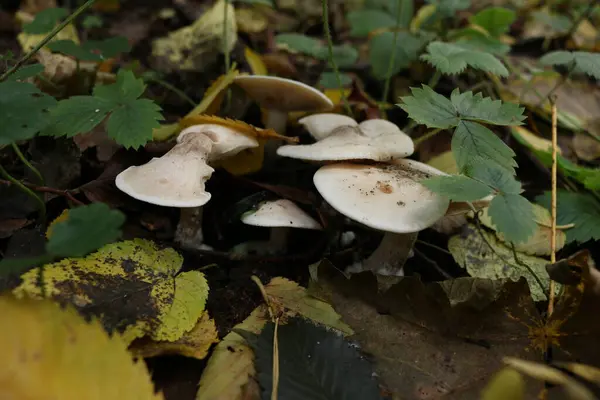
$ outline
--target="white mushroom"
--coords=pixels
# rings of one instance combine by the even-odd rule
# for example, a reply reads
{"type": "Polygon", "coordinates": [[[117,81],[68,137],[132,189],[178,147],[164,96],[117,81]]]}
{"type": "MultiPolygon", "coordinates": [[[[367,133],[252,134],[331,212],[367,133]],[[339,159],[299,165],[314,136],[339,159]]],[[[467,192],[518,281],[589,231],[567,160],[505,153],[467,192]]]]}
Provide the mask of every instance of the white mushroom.
{"type": "Polygon", "coordinates": [[[396,160],[393,164],[383,165],[362,165],[346,163],[332,164],[321,167],[315,174],[313,180],[318,191],[329,204],[340,213],[371,228],[386,232],[380,246],[366,259],[360,263],[359,270],[368,270],[387,275],[402,275],[403,263],[408,257],[417,232],[429,227],[444,215],[449,205],[449,200],[430,191],[420,181],[443,172],[425,164],[411,160],[396,160]]]}
{"type": "Polygon", "coordinates": [[[353,119],[345,115],[330,113],[319,113],[304,117],[298,120],[298,123],[304,127],[316,141],[322,140],[338,127],[345,126],[358,126],[358,123],[353,119]]]}
{"type": "Polygon", "coordinates": [[[249,97],[255,100],[262,108],[267,110],[268,118],[265,128],[271,128],[280,134],[284,134],[286,129],[288,113],[297,111],[314,112],[327,110],[333,107],[332,101],[320,91],[310,86],[297,81],[273,76],[257,75],[242,75],[235,78],[235,82],[247,93],[249,97]]]}
{"type": "Polygon", "coordinates": [[[209,155],[209,162],[223,159],[234,156],[243,150],[250,148],[255,148],[259,146],[259,142],[256,138],[246,135],[232,128],[216,124],[201,124],[191,126],[181,131],[176,140],[180,142],[187,134],[195,132],[202,133],[211,139],[213,143],[212,149],[209,155]]]}
{"type": "Polygon", "coordinates": [[[414,144],[410,137],[397,128],[393,130],[387,126],[380,130],[376,129],[380,122],[374,122],[367,125],[367,129],[363,130],[360,125],[356,126],[341,126],[335,129],[327,136],[318,142],[308,145],[287,145],[280,147],[277,151],[277,155],[293,158],[316,161],[367,160],[386,162],[411,155],[414,151],[414,144]]]}
{"type": "Polygon", "coordinates": [[[245,224],[255,226],[271,228],[269,242],[263,242],[255,241],[242,243],[234,247],[231,253],[238,254],[246,254],[250,253],[263,254],[276,254],[284,252],[287,247],[287,240],[290,230],[294,228],[301,229],[322,230],[321,224],[305,212],[290,200],[284,199],[272,201],[267,201],[260,204],[257,209],[246,213],[242,216],[241,221],[245,224]]]}

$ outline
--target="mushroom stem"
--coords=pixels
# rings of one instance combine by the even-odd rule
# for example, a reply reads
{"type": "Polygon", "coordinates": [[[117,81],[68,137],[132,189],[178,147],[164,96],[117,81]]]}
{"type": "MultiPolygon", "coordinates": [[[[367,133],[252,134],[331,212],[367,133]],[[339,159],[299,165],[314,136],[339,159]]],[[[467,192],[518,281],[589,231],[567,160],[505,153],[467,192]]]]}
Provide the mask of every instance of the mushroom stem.
{"type": "Polygon", "coordinates": [[[270,236],[268,244],[269,250],[274,254],[284,253],[287,248],[287,241],[290,231],[289,227],[273,227],[270,232],[270,236]]]}
{"type": "Polygon", "coordinates": [[[195,207],[191,208],[181,208],[180,219],[175,234],[175,242],[184,248],[193,250],[202,249],[203,239],[202,223],[203,211],[203,207],[195,207]]]}
{"type": "Polygon", "coordinates": [[[412,249],[419,233],[396,233],[386,232],[382,240],[377,248],[369,257],[354,265],[351,269],[364,271],[369,270],[380,275],[397,276],[404,276],[403,267],[407,259],[412,256],[412,249]]]}
{"type": "Polygon", "coordinates": [[[268,129],[274,129],[278,134],[284,135],[286,131],[287,122],[288,116],[287,112],[283,112],[275,109],[269,109],[267,113],[267,119],[265,127],[268,129]]]}

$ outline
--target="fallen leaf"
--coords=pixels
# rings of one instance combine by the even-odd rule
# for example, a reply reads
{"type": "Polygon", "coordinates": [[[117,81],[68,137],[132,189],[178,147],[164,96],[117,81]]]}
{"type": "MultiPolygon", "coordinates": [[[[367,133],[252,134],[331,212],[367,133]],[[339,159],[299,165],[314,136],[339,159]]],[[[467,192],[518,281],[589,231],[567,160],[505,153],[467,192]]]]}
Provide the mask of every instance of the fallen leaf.
{"type": "Polygon", "coordinates": [[[482,392],[482,400],[501,400],[505,399],[518,400],[524,400],[525,383],[523,378],[520,373],[511,368],[505,367],[495,374],[493,378],[482,392]]]}
{"type": "Polygon", "coordinates": [[[272,53],[262,55],[262,59],[268,71],[273,74],[286,78],[293,78],[297,76],[298,72],[294,64],[290,59],[289,55],[282,52],[272,53]]]}
{"type": "Polygon", "coordinates": [[[252,74],[257,75],[268,75],[267,67],[264,62],[261,55],[251,50],[250,47],[246,47],[244,50],[246,60],[250,67],[252,74]]]}
{"type": "Polygon", "coordinates": [[[207,355],[212,344],[219,342],[218,335],[214,321],[205,311],[192,329],[176,340],[172,341],[153,341],[145,338],[134,341],[129,349],[138,357],[147,358],[164,355],[179,355],[199,359],[204,359],[207,355]]]}
{"type": "Polygon", "coordinates": [[[121,146],[113,139],[109,137],[105,129],[104,123],[101,123],[89,132],[87,133],[75,135],[72,140],[82,152],[90,148],[96,148],[96,158],[100,161],[105,162],[111,159],[121,146]]]}
{"type": "MultiPolygon", "coordinates": [[[[190,277],[183,274],[176,276],[182,264],[182,257],[172,249],[160,249],[151,241],[136,239],[110,244],[84,258],[72,258],[43,266],[43,280],[46,295],[59,303],[72,304],[85,315],[93,315],[99,317],[108,332],[117,331],[122,333],[125,341],[129,343],[134,339],[149,334],[158,340],[166,339],[175,340],[194,327],[198,318],[202,314],[208,291],[203,276],[196,276],[191,281],[192,287],[201,289],[193,292],[187,284],[190,277]],[[181,302],[183,298],[184,304],[174,304],[175,299],[181,302]],[[177,289],[182,286],[183,292],[176,293],[177,289]]],[[[22,283],[12,292],[19,297],[29,296],[40,299],[42,293],[39,283],[39,270],[36,268],[21,275],[22,283]]]]}
{"type": "Polygon", "coordinates": [[[0,349],[3,359],[0,375],[2,397],[16,399],[59,399],[70,400],[90,398],[118,399],[163,399],[162,394],[156,394],[150,376],[143,362],[134,362],[120,335],[109,336],[98,321],[87,322],[70,307],[64,309],[49,301],[40,301],[28,299],[17,300],[7,295],[0,298],[0,313],[3,325],[12,327],[0,331],[0,349]]]}
{"type": "Polygon", "coordinates": [[[547,300],[546,293],[550,280],[545,267],[548,261],[544,259],[524,254],[518,254],[519,263],[514,258],[512,250],[499,241],[495,235],[482,229],[478,230],[477,226],[468,223],[459,234],[451,237],[448,243],[448,248],[457,263],[473,277],[493,279],[506,279],[518,282],[523,276],[529,284],[532,297],[535,301],[547,300]]]}
{"type": "Polygon", "coordinates": [[[50,239],[52,236],[53,230],[56,224],[67,220],[69,215],[69,209],[66,209],[61,212],[61,214],[53,220],[51,222],[48,226],[46,230],[46,234],[45,235],[46,239],[50,239]]]}
{"type": "Polygon", "coordinates": [[[10,237],[15,232],[29,225],[32,221],[28,219],[24,218],[10,218],[8,219],[4,219],[0,220],[0,239],[4,239],[10,237]]]}
{"type": "Polygon", "coordinates": [[[235,9],[235,11],[237,24],[240,31],[246,33],[251,34],[255,34],[260,33],[266,30],[268,26],[269,22],[267,17],[259,8],[255,7],[239,7],[235,9]]]}
{"type": "MultiPolygon", "coordinates": [[[[46,34],[29,34],[21,31],[17,36],[17,39],[23,51],[27,52],[31,50],[41,42],[46,36],[46,34]]],[[[80,43],[76,28],[73,24],[68,24],[52,38],[50,42],[61,40],[70,40],[78,44],[80,43]]],[[[17,20],[23,24],[33,21],[34,16],[25,12],[20,11],[15,14],[17,20]]]]}
{"type": "Polygon", "coordinates": [[[600,158],[600,141],[589,136],[583,133],[576,132],[573,137],[572,142],[572,146],[578,158],[585,161],[590,162],[600,158]]]}
{"type": "MultiPolygon", "coordinates": [[[[546,139],[534,134],[533,132],[522,126],[511,126],[511,132],[516,139],[521,143],[525,145],[530,148],[546,152],[548,151],[552,151],[552,144],[551,140],[546,139]]],[[[562,151],[560,147],[557,147],[558,154],[562,154],[562,151]]]]}
{"type": "Polygon", "coordinates": [[[459,170],[454,157],[452,151],[447,151],[445,152],[433,157],[427,161],[427,164],[439,170],[448,174],[459,174],[459,170]]]}
{"type": "Polygon", "coordinates": [[[283,140],[289,143],[297,143],[299,138],[284,136],[279,134],[272,129],[265,129],[257,128],[243,121],[220,117],[213,115],[194,115],[192,116],[187,116],[180,121],[181,128],[184,129],[190,126],[201,124],[215,124],[224,126],[236,130],[241,133],[255,138],[274,139],[283,140]]]}
{"type": "Polygon", "coordinates": [[[245,149],[232,157],[229,157],[219,162],[214,166],[219,166],[225,169],[226,171],[235,176],[241,176],[246,175],[260,171],[263,165],[264,157],[264,149],[267,139],[263,138],[258,139],[259,145],[254,148],[245,149]]]}

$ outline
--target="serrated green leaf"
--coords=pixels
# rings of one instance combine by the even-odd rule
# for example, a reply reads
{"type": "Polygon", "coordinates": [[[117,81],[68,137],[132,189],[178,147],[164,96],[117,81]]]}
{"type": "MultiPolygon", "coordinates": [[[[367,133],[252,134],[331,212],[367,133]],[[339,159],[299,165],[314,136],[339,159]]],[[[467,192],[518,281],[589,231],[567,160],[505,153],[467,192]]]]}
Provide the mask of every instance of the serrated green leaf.
{"type": "Polygon", "coordinates": [[[492,73],[496,75],[504,77],[508,76],[508,71],[501,61],[497,59],[494,55],[481,51],[466,48],[457,43],[447,43],[437,41],[430,43],[427,47],[427,54],[422,55],[421,59],[428,62],[442,73],[451,75],[461,73],[468,67],[492,73]]]}
{"type": "MultiPolygon", "coordinates": [[[[341,45],[339,46],[333,46],[332,50],[333,52],[333,60],[337,66],[342,68],[351,66],[355,63],[358,58],[358,51],[353,47],[349,45],[341,45]]],[[[318,59],[325,61],[329,61],[329,51],[327,47],[323,45],[313,56],[318,59]]]]}
{"type": "Polygon", "coordinates": [[[395,26],[396,22],[393,16],[389,13],[382,10],[370,9],[365,9],[348,13],[347,18],[351,28],[350,35],[354,37],[367,37],[370,32],[380,29],[391,28],[395,26]]]}
{"type": "MultiPolygon", "coordinates": [[[[339,85],[337,81],[336,74],[333,72],[325,72],[321,74],[318,85],[325,89],[337,89],[339,85]]],[[[353,80],[351,76],[344,73],[339,73],[342,87],[347,87],[351,85],[353,80]]]]}
{"type": "Polygon", "coordinates": [[[515,260],[512,250],[499,241],[494,234],[483,229],[479,230],[475,224],[468,224],[463,229],[461,233],[450,238],[448,248],[457,263],[473,277],[493,279],[508,279],[516,281],[523,277],[527,280],[531,293],[532,298],[536,301],[542,301],[547,299],[546,293],[550,280],[545,267],[548,261],[543,258],[518,253],[519,263],[515,260]],[[543,286],[542,288],[538,282],[532,274],[532,270],[543,286]]]}
{"type": "Polygon", "coordinates": [[[48,110],[57,104],[55,99],[43,93],[34,85],[27,83],[9,80],[0,83],[0,145],[6,145],[19,140],[26,140],[33,137],[49,123],[50,119],[48,110]]]}
{"type": "Polygon", "coordinates": [[[58,137],[66,136],[71,137],[81,133],[86,133],[102,122],[107,115],[115,106],[113,102],[101,98],[90,96],[75,96],[60,101],[57,106],[50,110],[51,123],[41,132],[42,135],[58,137]]]}
{"type": "Polygon", "coordinates": [[[58,52],[74,57],[79,60],[86,61],[102,61],[102,57],[98,54],[92,52],[81,45],[76,44],[73,40],[64,39],[62,40],[56,40],[52,42],[48,43],[47,48],[54,52],[58,52]]]}
{"type": "Polygon", "coordinates": [[[279,46],[291,52],[300,53],[314,56],[320,52],[324,46],[319,40],[302,34],[292,33],[283,33],[275,36],[275,43],[279,46]]]}
{"type": "Polygon", "coordinates": [[[524,108],[516,104],[493,99],[489,97],[485,97],[480,93],[474,94],[470,91],[461,93],[456,88],[451,94],[451,102],[462,119],[465,119],[497,125],[509,126],[512,125],[520,125],[526,117],[523,114],[524,108]]]}
{"type": "MultiPolygon", "coordinates": [[[[285,399],[338,399],[357,400],[382,399],[370,365],[357,349],[348,342],[340,334],[295,317],[286,324],[278,327],[279,373],[278,398],[285,399]]],[[[258,371],[258,379],[263,390],[262,398],[271,399],[272,381],[274,323],[267,323],[259,335],[240,330],[236,332],[243,336],[254,350],[256,367],[258,371]]]]}
{"type": "Polygon", "coordinates": [[[427,179],[421,182],[424,185],[432,191],[442,195],[454,201],[474,201],[485,197],[491,194],[492,190],[488,185],[466,176],[462,175],[448,175],[446,176],[439,176],[427,179]]]}
{"type": "Polygon", "coordinates": [[[398,105],[406,112],[407,112],[410,118],[421,124],[423,124],[431,128],[449,128],[457,125],[460,121],[460,117],[450,100],[444,96],[437,93],[427,86],[423,84],[422,88],[411,88],[412,96],[406,96],[401,98],[403,104],[398,105]]]}
{"type": "MultiPolygon", "coordinates": [[[[394,46],[394,32],[384,32],[377,35],[371,39],[369,50],[369,60],[371,64],[372,72],[375,77],[379,79],[386,79],[388,72],[394,46]]],[[[411,62],[417,60],[419,52],[428,39],[424,36],[416,36],[407,32],[396,32],[396,46],[394,58],[394,63],[391,70],[392,75],[399,73],[402,69],[407,68],[411,62]]]]}
{"type": "MultiPolygon", "coordinates": [[[[567,244],[575,241],[582,243],[592,240],[600,240],[600,205],[595,198],[588,194],[580,193],[571,193],[560,189],[557,193],[557,223],[561,225],[576,224],[573,228],[566,230],[567,238],[567,244]]],[[[543,206],[550,210],[551,202],[551,196],[550,191],[537,197],[536,201],[543,206]]]]}
{"type": "Polygon", "coordinates": [[[104,23],[104,21],[98,16],[92,15],[88,15],[83,18],[82,22],[82,26],[87,29],[98,28],[102,27],[104,23]]]}
{"type": "Polygon", "coordinates": [[[497,37],[507,32],[516,18],[516,13],[509,9],[501,7],[489,7],[479,12],[470,18],[470,22],[483,28],[491,35],[497,37]]]}
{"type": "Polygon", "coordinates": [[[489,129],[479,123],[471,121],[460,121],[455,131],[451,141],[452,151],[460,171],[464,171],[470,164],[481,161],[486,162],[493,162],[502,168],[506,168],[514,174],[514,167],[517,165],[514,159],[515,155],[514,151],[489,129]]]}
{"type": "Polygon", "coordinates": [[[32,22],[23,25],[23,32],[30,34],[44,34],[52,30],[58,22],[69,14],[68,10],[61,8],[47,8],[42,10],[36,14],[32,22]]]}
{"type": "Polygon", "coordinates": [[[151,100],[145,99],[137,99],[121,105],[111,113],[106,124],[108,135],[126,148],[136,148],[143,145],[152,139],[152,133],[154,128],[158,128],[160,125],[158,121],[162,120],[163,118],[160,112],[161,108],[151,100]]]}
{"type": "Polygon", "coordinates": [[[14,81],[19,80],[24,80],[35,76],[39,74],[44,71],[44,66],[40,63],[36,64],[26,65],[20,68],[14,73],[6,79],[14,81]]]}
{"type": "Polygon", "coordinates": [[[576,72],[584,73],[593,77],[596,79],[600,79],[600,54],[580,51],[573,52],[565,51],[556,51],[547,54],[540,58],[540,62],[545,65],[567,65],[573,63],[576,72]]]}
{"type": "Polygon", "coordinates": [[[112,84],[98,86],[94,87],[93,96],[109,100],[115,103],[124,103],[135,100],[141,96],[147,87],[142,79],[137,79],[131,70],[120,70],[117,76],[116,82],[112,84]]]}
{"type": "Polygon", "coordinates": [[[471,6],[471,0],[427,0],[427,3],[435,5],[437,10],[445,16],[451,16],[455,15],[457,11],[465,10],[471,6]]]}
{"type": "Polygon", "coordinates": [[[508,194],[520,194],[522,190],[521,184],[514,178],[514,170],[490,161],[479,158],[476,158],[468,162],[464,172],[467,176],[484,183],[495,189],[497,192],[508,194]]]}
{"type": "Polygon", "coordinates": [[[125,53],[130,51],[131,47],[127,38],[120,36],[116,36],[101,40],[87,40],[82,46],[83,48],[91,53],[98,54],[102,60],[114,57],[121,53],[125,53]]]}
{"type": "Polygon", "coordinates": [[[119,238],[121,234],[121,225],[125,222],[125,218],[124,214],[117,210],[111,210],[106,204],[100,203],[94,203],[89,205],[78,207],[69,211],[67,220],[58,223],[54,225],[52,235],[46,245],[47,252],[59,257],[81,257],[119,238]]]}
{"type": "Polygon", "coordinates": [[[500,194],[494,197],[489,207],[488,212],[493,224],[497,227],[497,231],[503,234],[507,241],[518,243],[526,242],[534,233],[537,227],[533,208],[530,202],[519,194],[508,194],[500,194]]]}
{"type": "Polygon", "coordinates": [[[459,45],[464,48],[486,52],[499,56],[506,55],[510,50],[510,46],[502,42],[498,39],[473,28],[465,28],[455,32],[452,36],[459,45]]]}

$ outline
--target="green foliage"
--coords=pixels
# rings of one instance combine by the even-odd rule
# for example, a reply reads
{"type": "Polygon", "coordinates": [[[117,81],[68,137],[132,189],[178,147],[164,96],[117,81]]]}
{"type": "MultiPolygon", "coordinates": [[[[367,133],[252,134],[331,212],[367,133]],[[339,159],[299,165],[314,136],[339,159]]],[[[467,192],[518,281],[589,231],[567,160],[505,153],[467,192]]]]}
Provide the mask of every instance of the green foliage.
{"type": "Polygon", "coordinates": [[[51,110],[52,123],[41,133],[56,137],[65,136],[70,137],[87,132],[100,123],[108,116],[107,129],[108,135],[123,146],[136,148],[143,145],[152,139],[152,130],[160,126],[158,121],[162,119],[159,106],[147,99],[138,99],[146,89],[142,79],[137,79],[131,71],[120,70],[117,76],[117,80],[114,84],[102,86],[96,86],[92,96],[74,96],[60,102],[57,107],[51,110]]]}
{"type": "Polygon", "coordinates": [[[455,74],[463,72],[468,67],[492,73],[503,77],[508,76],[508,71],[501,61],[492,54],[470,48],[459,42],[455,43],[447,43],[436,41],[431,43],[427,47],[427,53],[421,56],[421,59],[429,63],[441,72],[445,74],[455,74]]]}
{"type": "Polygon", "coordinates": [[[445,196],[454,201],[474,201],[485,197],[491,194],[493,190],[487,185],[474,179],[464,175],[448,175],[446,176],[437,176],[423,181],[423,184],[431,190],[444,196],[445,196]]]}
{"type": "Polygon", "coordinates": [[[464,28],[453,32],[450,36],[454,41],[464,48],[467,48],[488,53],[499,56],[506,55],[510,50],[510,46],[502,42],[498,39],[473,28],[464,28]]]}
{"type": "Polygon", "coordinates": [[[542,10],[535,11],[531,13],[531,17],[535,21],[548,27],[551,32],[562,33],[567,33],[571,28],[573,23],[568,16],[563,15],[549,12],[545,9],[540,9],[542,10]]]}
{"type": "Polygon", "coordinates": [[[545,65],[565,65],[572,66],[574,72],[584,73],[597,79],[600,79],[600,54],[580,51],[571,52],[569,51],[554,51],[547,54],[540,58],[540,62],[545,65]]]}
{"type": "MultiPolygon", "coordinates": [[[[573,228],[566,230],[567,238],[567,243],[576,242],[583,243],[592,240],[600,240],[600,205],[594,197],[588,194],[580,193],[572,193],[560,190],[557,193],[557,223],[561,225],[576,224],[573,228]]],[[[537,197],[536,201],[548,209],[551,207],[551,193],[547,192],[537,197]]]]}
{"type": "Polygon", "coordinates": [[[31,23],[24,24],[23,28],[23,32],[30,34],[43,34],[48,32],[52,30],[56,25],[59,22],[63,19],[69,14],[68,10],[61,8],[46,8],[36,14],[34,19],[31,23]]]}
{"type": "Polygon", "coordinates": [[[24,80],[38,75],[44,71],[44,66],[41,64],[29,64],[31,65],[26,65],[22,67],[6,79],[10,80],[14,81],[19,80],[24,80]]]}
{"type": "Polygon", "coordinates": [[[470,18],[470,22],[483,28],[492,36],[497,37],[507,32],[516,18],[516,14],[514,11],[501,7],[491,7],[483,10],[474,15],[470,18]]]}
{"type": "Polygon", "coordinates": [[[104,25],[104,21],[100,17],[93,15],[89,15],[85,17],[84,18],[82,22],[82,26],[87,29],[98,28],[102,27],[104,25]]]}
{"type": "Polygon", "coordinates": [[[389,13],[382,10],[372,9],[366,9],[350,12],[347,16],[347,18],[351,28],[350,35],[354,37],[367,37],[369,33],[379,29],[392,28],[396,26],[396,21],[393,16],[389,13]]]}
{"type": "Polygon", "coordinates": [[[521,185],[514,177],[516,164],[514,151],[482,123],[504,126],[521,124],[524,119],[523,109],[517,105],[493,100],[471,92],[460,93],[457,89],[453,91],[449,99],[437,93],[424,84],[422,88],[412,88],[412,96],[403,97],[400,106],[414,120],[431,128],[449,129],[455,128],[451,145],[453,154],[460,172],[463,176],[436,178],[425,181],[429,188],[456,201],[470,201],[484,197],[493,191],[496,195],[490,206],[489,212],[493,222],[508,241],[523,242],[532,235],[536,227],[532,205],[520,195],[521,185]]]}
{"type": "Polygon", "coordinates": [[[437,10],[445,17],[454,16],[457,11],[465,10],[471,6],[471,0],[427,0],[427,3],[435,5],[437,10]]]}
{"type": "Polygon", "coordinates": [[[81,257],[119,238],[121,234],[120,228],[125,221],[125,216],[119,211],[110,209],[106,204],[100,203],[94,203],[89,205],[76,208],[69,211],[67,220],[57,223],[53,228],[52,234],[46,246],[47,252],[58,257],[81,257]]]}
{"type": "Polygon", "coordinates": [[[100,41],[90,40],[80,45],[77,44],[71,40],[57,40],[46,45],[50,50],[72,56],[81,61],[102,61],[109,58],[114,57],[120,53],[127,52],[131,49],[128,41],[125,37],[117,36],[100,41]]]}
{"type": "MultiPolygon", "coordinates": [[[[336,399],[359,400],[382,399],[377,382],[374,378],[371,366],[361,354],[337,332],[323,328],[299,318],[294,318],[286,324],[278,327],[279,373],[278,398],[285,399],[336,399]]],[[[254,351],[259,383],[263,391],[262,398],[271,399],[273,372],[273,347],[274,323],[267,323],[259,335],[240,330],[233,330],[244,337],[254,351]]]]}
{"type": "Polygon", "coordinates": [[[394,49],[394,32],[384,32],[372,38],[370,42],[369,53],[369,59],[371,66],[373,75],[378,79],[386,79],[388,75],[390,62],[394,52],[394,63],[392,66],[391,73],[393,76],[409,66],[411,62],[417,60],[420,52],[428,39],[424,36],[419,36],[406,32],[396,32],[397,36],[394,49]]]}
{"type": "MultiPolygon", "coordinates": [[[[290,51],[304,54],[320,60],[329,61],[329,55],[327,46],[320,41],[305,35],[292,33],[280,34],[275,37],[275,41],[278,45],[283,47],[290,51]]],[[[347,67],[353,65],[358,58],[358,51],[350,45],[342,45],[340,46],[333,46],[333,59],[339,67],[347,67]]]]}
{"type": "Polygon", "coordinates": [[[234,2],[247,4],[258,5],[263,5],[271,7],[274,7],[273,0],[233,0],[234,2]]]}
{"type": "Polygon", "coordinates": [[[57,104],[55,99],[43,93],[35,86],[29,83],[19,82],[12,80],[8,80],[4,82],[0,82],[0,122],[0,145],[6,145],[19,140],[26,140],[31,138],[48,124],[49,120],[49,115],[48,110],[57,104]]]}
{"type": "MultiPolygon", "coordinates": [[[[325,89],[335,89],[339,87],[336,76],[335,72],[325,72],[321,74],[320,79],[318,85],[325,89]]],[[[352,77],[347,74],[340,73],[340,78],[342,87],[349,87],[352,83],[352,77]]]]}

